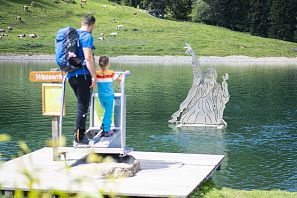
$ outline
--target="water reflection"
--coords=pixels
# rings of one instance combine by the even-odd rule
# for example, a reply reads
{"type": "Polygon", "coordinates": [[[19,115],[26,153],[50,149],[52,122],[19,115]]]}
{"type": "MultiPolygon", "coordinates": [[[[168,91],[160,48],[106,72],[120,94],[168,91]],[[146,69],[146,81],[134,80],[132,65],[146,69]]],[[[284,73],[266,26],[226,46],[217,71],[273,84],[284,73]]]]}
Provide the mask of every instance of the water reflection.
{"type": "Polygon", "coordinates": [[[224,134],[225,130],[223,129],[217,129],[214,127],[198,127],[186,126],[178,127],[178,128],[174,125],[167,125],[172,129],[173,137],[174,141],[178,143],[183,149],[185,153],[205,153],[205,154],[209,153],[226,155],[225,146],[224,134]]]}

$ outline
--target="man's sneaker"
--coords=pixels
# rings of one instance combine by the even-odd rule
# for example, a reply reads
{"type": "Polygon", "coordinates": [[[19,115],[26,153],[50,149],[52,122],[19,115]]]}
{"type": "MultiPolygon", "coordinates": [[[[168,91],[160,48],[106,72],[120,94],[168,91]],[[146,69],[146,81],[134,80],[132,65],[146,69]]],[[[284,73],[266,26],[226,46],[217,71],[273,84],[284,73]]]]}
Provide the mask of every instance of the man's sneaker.
{"type": "Polygon", "coordinates": [[[85,135],[85,131],[80,129],[77,129],[74,135],[74,142],[76,142],[81,143],[83,140],[85,135]]]}
{"type": "Polygon", "coordinates": [[[109,137],[113,135],[113,131],[111,130],[107,132],[103,132],[106,133],[104,135],[105,137],[109,137]]]}

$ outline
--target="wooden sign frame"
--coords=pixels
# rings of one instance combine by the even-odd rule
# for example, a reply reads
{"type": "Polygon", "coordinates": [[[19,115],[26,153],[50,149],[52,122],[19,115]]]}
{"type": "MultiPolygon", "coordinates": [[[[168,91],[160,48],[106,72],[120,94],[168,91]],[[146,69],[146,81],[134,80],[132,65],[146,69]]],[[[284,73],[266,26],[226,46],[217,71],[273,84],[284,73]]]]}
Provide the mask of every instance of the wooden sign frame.
{"type": "Polygon", "coordinates": [[[31,71],[29,74],[29,78],[30,82],[41,82],[46,83],[44,82],[52,83],[56,82],[57,83],[62,82],[63,78],[66,74],[65,72],[57,71],[31,71]]]}
{"type": "MultiPolygon", "coordinates": [[[[42,86],[42,113],[43,115],[52,116],[60,116],[61,110],[61,104],[62,90],[63,86],[62,84],[54,83],[43,83],[42,86]]],[[[66,112],[66,105],[65,107],[66,102],[65,102],[64,103],[64,107],[63,116],[65,116],[66,112]]],[[[65,98],[64,97],[64,102],[65,100],[65,98]]]]}

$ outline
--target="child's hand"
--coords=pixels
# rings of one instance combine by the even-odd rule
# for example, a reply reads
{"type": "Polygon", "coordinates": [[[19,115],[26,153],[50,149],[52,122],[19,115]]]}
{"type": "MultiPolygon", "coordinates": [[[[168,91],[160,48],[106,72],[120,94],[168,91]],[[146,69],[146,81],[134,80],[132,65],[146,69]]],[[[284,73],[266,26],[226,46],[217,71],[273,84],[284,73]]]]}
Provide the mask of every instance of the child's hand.
{"type": "Polygon", "coordinates": [[[131,75],[131,72],[127,70],[125,72],[126,77],[127,76],[131,75]]]}
{"type": "Polygon", "coordinates": [[[122,77],[122,75],[120,75],[117,79],[118,82],[121,83],[122,77]]]}

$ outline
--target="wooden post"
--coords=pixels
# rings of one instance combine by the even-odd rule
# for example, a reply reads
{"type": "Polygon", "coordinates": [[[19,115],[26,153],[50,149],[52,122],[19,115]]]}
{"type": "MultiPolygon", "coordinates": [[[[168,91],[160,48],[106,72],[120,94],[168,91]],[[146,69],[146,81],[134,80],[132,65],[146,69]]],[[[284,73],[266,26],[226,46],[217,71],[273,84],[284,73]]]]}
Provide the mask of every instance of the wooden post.
{"type": "Polygon", "coordinates": [[[58,148],[60,145],[60,138],[62,137],[59,137],[59,116],[52,116],[52,134],[53,150],[53,160],[55,161],[59,160],[59,157],[58,148]]]}

